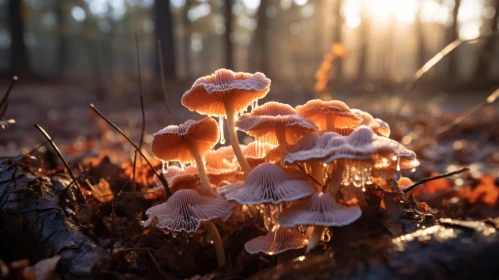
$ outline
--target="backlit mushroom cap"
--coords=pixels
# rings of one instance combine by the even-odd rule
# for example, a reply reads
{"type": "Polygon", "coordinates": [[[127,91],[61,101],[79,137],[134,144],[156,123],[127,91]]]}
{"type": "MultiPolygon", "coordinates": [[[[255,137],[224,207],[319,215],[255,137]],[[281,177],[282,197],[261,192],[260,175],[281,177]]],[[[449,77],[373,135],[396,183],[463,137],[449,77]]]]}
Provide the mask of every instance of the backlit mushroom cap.
{"type": "Polygon", "coordinates": [[[228,200],[234,200],[242,204],[259,204],[268,203],[277,204],[288,201],[293,201],[311,195],[315,190],[314,186],[306,181],[301,180],[297,180],[280,167],[270,163],[263,163],[250,172],[244,182],[231,184],[217,189],[218,194],[228,200]]]}
{"type": "Polygon", "coordinates": [[[338,128],[356,127],[362,122],[362,118],[352,113],[349,107],[344,103],[338,100],[324,101],[317,99],[308,101],[305,105],[296,106],[296,111],[304,117],[313,121],[319,128],[322,131],[328,130],[327,123],[328,117],[333,122],[335,127],[338,128]]]}
{"type": "Polygon", "coordinates": [[[225,116],[225,101],[234,107],[236,113],[244,110],[253,102],[266,96],[270,87],[270,79],[266,78],[264,74],[259,72],[254,74],[239,72],[236,73],[230,70],[224,69],[218,69],[214,74],[203,77],[196,80],[191,89],[185,92],[182,98],[182,104],[190,110],[202,114],[214,116],[225,116]]]}
{"type": "Polygon", "coordinates": [[[370,122],[374,120],[374,118],[370,113],[357,109],[351,109],[351,112],[356,115],[360,117],[362,120],[363,121],[359,124],[362,125],[369,125],[370,122]]]}
{"type": "Polygon", "coordinates": [[[181,173],[167,180],[169,185],[170,191],[173,193],[178,191],[182,189],[191,189],[200,190],[201,183],[200,182],[200,178],[196,166],[189,166],[184,169],[181,173]]]}
{"type": "MultiPolygon", "coordinates": [[[[234,152],[231,146],[222,146],[215,150],[215,152],[222,155],[227,161],[232,162],[233,162],[234,158],[235,157],[234,152]]],[[[243,146],[242,144],[241,147],[243,146]]]]}
{"type": "Polygon", "coordinates": [[[390,136],[391,130],[388,124],[384,121],[378,118],[375,118],[377,119],[372,120],[368,125],[375,133],[381,136],[388,137],[390,136]]]}
{"type": "Polygon", "coordinates": [[[276,102],[269,102],[255,109],[251,112],[240,117],[236,124],[239,129],[244,131],[255,138],[259,141],[275,145],[279,144],[277,137],[276,127],[281,126],[284,131],[287,143],[292,144],[296,143],[304,134],[317,130],[317,128],[313,122],[301,116],[289,105],[276,102]]]}
{"type": "Polygon", "coordinates": [[[350,206],[348,207],[337,203],[332,194],[328,192],[321,192],[313,194],[310,198],[303,202],[292,206],[284,210],[278,218],[277,221],[281,226],[292,227],[299,225],[332,226],[344,226],[352,223],[360,217],[362,213],[360,207],[356,206],[350,206]]]}
{"type": "Polygon", "coordinates": [[[194,145],[202,156],[204,154],[209,150],[213,148],[219,139],[218,123],[210,117],[206,117],[199,121],[189,120],[182,124],[168,126],[153,134],[154,138],[151,144],[153,155],[158,159],[164,161],[178,161],[184,163],[194,163],[195,160],[190,151],[190,145],[194,145]]]}
{"type": "Polygon", "coordinates": [[[268,153],[268,152],[272,150],[272,145],[265,143],[257,141],[255,141],[250,143],[246,146],[242,148],[242,152],[249,165],[253,168],[257,167],[257,166],[266,161],[266,157],[268,153]]]}
{"type": "Polygon", "coordinates": [[[316,135],[314,136],[310,135],[303,138],[295,145],[290,147],[288,151],[288,154],[283,160],[285,164],[293,164],[298,162],[302,162],[312,160],[318,160],[328,156],[333,151],[347,144],[345,137],[336,133],[332,132],[327,132],[320,135],[316,135]]]}
{"type": "Polygon", "coordinates": [[[189,189],[185,189],[174,192],[167,202],[149,208],[146,212],[148,219],[142,223],[144,227],[150,225],[154,217],[158,217],[157,227],[165,231],[174,232],[182,232],[192,233],[198,231],[203,222],[219,219],[225,221],[231,216],[234,203],[218,198],[207,197],[200,195],[197,191],[189,189]]]}
{"type": "Polygon", "coordinates": [[[413,185],[413,183],[411,179],[406,177],[401,177],[398,181],[398,186],[400,190],[404,190],[413,185]]]}
{"type": "Polygon", "coordinates": [[[206,166],[208,175],[209,174],[213,174],[217,175],[227,173],[231,173],[236,171],[237,170],[237,166],[230,161],[228,161],[225,157],[224,153],[216,151],[208,151],[205,155],[206,166]]]}
{"type": "Polygon", "coordinates": [[[278,254],[288,250],[299,249],[304,247],[308,245],[308,241],[306,237],[294,229],[279,227],[275,230],[269,230],[265,236],[260,236],[249,241],[245,243],[245,248],[247,252],[251,254],[255,254],[261,252],[270,255],[278,254]]]}

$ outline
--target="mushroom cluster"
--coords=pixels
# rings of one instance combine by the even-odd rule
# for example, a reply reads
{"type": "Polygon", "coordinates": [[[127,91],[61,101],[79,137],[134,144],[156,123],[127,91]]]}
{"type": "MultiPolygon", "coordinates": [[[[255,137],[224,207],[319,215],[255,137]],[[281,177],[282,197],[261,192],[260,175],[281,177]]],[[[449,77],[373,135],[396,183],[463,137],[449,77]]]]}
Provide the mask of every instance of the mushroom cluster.
{"type": "MultiPolygon", "coordinates": [[[[232,214],[237,212],[245,218],[257,216],[268,231],[266,235],[248,241],[245,246],[247,253],[261,252],[270,255],[307,246],[307,251],[313,248],[322,240],[327,241],[330,235],[330,227],[342,227],[352,223],[361,217],[362,211],[360,205],[345,205],[338,201],[340,190],[357,189],[360,194],[372,185],[370,176],[380,176],[385,178],[398,177],[402,171],[410,171],[419,165],[414,153],[396,141],[389,139],[390,129],[386,122],[358,109],[351,109],[339,100],[325,101],[315,99],[295,108],[285,104],[269,102],[259,106],[257,101],[266,96],[270,88],[270,80],[262,73],[237,73],[223,68],[210,75],[198,79],[182,98],[182,104],[190,110],[208,116],[198,121],[189,120],[182,124],[169,126],[155,133],[152,143],[152,154],[163,163],[163,171],[172,194],[168,201],[147,210],[148,219],[143,226],[153,225],[168,232],[198,233],[202,227],[212,236],[220,267],[225,264],[224,251],[220,235],[211,220],[227,221],[232,214]],[[244,145],[239,144],[237,129],[254,138],[254,142],[244,145]],[[230,146],[213,147],[225,144],[224,128],[226,118],[230,146]],[[168,164],[177,161],[181,166],[168,164]],[[211,117],[219,117],[218,122],[211,117]]],[[[355,198],[362,204],[363,196],[355,198]]]]}

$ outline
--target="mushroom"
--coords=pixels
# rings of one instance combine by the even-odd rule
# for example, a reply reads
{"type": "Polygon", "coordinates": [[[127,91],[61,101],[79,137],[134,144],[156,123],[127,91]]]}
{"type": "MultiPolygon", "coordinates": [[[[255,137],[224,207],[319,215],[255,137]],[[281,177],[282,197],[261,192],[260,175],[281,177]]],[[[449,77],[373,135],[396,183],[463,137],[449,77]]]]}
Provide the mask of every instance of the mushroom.
{"type": "Polygon", "coordinates": [[[272,145],[258,141],[255,141],[250,143],[242,149],[243,154],[246,160],[251,167],[254,168],[260,164],[266,161],[266,157],[268,152],[272,149],[272,145]]]}
{"type": "Polygon", "coordinates": [[[276,102],[269,102],[240,117],[236,124],[239,129],[254,137],[258,141],[274,145],[279,145],[284,151],[290,145],[294,144],[303,136],[318,129],[313,122],[301,116],[289,105],[276,102]]]}
{"type": "Polygon", "coordinates": [[[216,227],[211,221],[218,219],[225,221],[231,216],[234,203],[218,198],[206,197],[191,189],[184,189],[173,193],[167,202],[149,208],[146,212],[148,219],[141,224],[145,227],[149,226],[152,222],[154,218],[158,218],[155,226],[166,232],[178,232],[195,233],[199,231],[202,226],[206,230],[213,240],[216,252],[218,266],[223,267],[226,263],[225,254],[222,241],[219,233],[216,227]]]}
{"type": "Polygon", "coordinates": [[[155,133],[151,146],[153,155],[158,159],[164,162],[171,161],[178,161],[182,163],[196,163],[204,192],[211,193],[210,183],[206,173],[204,161],[202,157],[208,150],[212,149],[219,139],[218,128],[217,122],[209,116],[199,121],[189,120],[182,124],[168,126],[155,133]]]}
{"type": "Polygon", "coordinates": [[[219,196],[229,200],[234,200],[241,204],[259,205],[264,204],[264,226],[268,229],[275,225],[275,214],[281,211],[270,205],[278,205],[284,202],[290,202],[310,195],[315,192],[315,188],[307,181],[297,179],[280,167],[274,164],[268,163],[263,163],[250,172],[244,182],[230,184],[217,189],[219,196]]]}
{"type": "Polygon", "coordinates": [[[344,226],[352,223],[360,217],[362,212],[359,206],[352,206],[348,207],[338,203],[332,194],[328,192],[320,192],[314,194],[304,202],[296,204],[284,210],[278,218],[277,221],[279,225],[286,227],[293,227],[301,225],[313,225],[314,229],[307,248],[307,252],[315,247],[322,237],[325,227],[336,226],[344,226]]]}
{"type": "Polygon", "coordinates": [[[360,125],[365,125],[369,127],[377,134],[381,136],[389,137],[389,136],[391,132],[389,125],[384,121],[378,118],[375,118],[370,114],[364,111],[357,109],[351,109],[351,112],[358,116],[362,119],[362,121],[360,125]]]}
{"type": "Polygon", "coordinates": [[[318,126],[320,131],[333,131],[337,128],[353,128],[358,126],[362,122],[362,118],[351,112],[350,108],[344,103],[338,100],[324,101],[319,99],[309,100],[306,104],[295,107],[297,112],[304,117],[313,121],[318,126]]]}
{"type": "Polygon", "coordinates": [[[257,237],[245,243],[245,247],[246,251],[251,254],[255,254],[261,252],[270,255],[278,254],[288,250],[298,249],[302,248],[308,244],[308,240],[304,235],[293,229],[278,226],[273,229],[268,231],[266,235],[257,237]]]}
{"type": "Polygon", "coordinates": [[[244,172],[248,173],[251,169],[249,165],[245,160],[240,147],[235,127],[235,115],[244,110],[251,104],[255,108],[257,100],[265,97],[269,90],[270,86],[270,79],[266,78],[264,74],[260,73],[253,74],[240,72],[236,73],[230,70],[224,69],[218,69],[214,74],[197,79],[190,90],[186,91],[182,98],[182,105],[192,111],[212,116],[218,116],[220,125],[221,143],[224,143],[222,117],[227,117],[227,126],[232,147],[235,155],[244,172]]]}

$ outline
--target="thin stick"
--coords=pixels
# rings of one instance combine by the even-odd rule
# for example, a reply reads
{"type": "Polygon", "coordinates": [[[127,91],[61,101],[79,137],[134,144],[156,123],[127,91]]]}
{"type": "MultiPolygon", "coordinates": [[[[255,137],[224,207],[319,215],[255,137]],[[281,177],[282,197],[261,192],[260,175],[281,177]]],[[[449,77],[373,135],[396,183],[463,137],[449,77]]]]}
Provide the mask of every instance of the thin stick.
{"type": "Polygon", "coordinates": [[[305,171],[305,170],[300,164],[296,163],[296,164],[300,170],[301,170],[312,180],[318,185],[322,187],[324,187],[324,185],[323,185],[311,175],[305,171]]]}
{"type": "Polygon", "coordinates": [[[493,33],[491,34],[477,37],[473,39],[465,40],[458,39],[452,42],[445,47],[434,56],[416,72],[410,82],[406,85],[404,90],[401,96],[401,103],[398,110],[395,114],[399,115],[405,103],[408,96],[409,92],[413,90],[420,80],[439,62],[445,57],[447,56],[460,46],[464,44],[470,44],[475,43],[479,41],[497,37],[499,37],[499,33],[493,33]]]}
{"type": "Polygon", "coordinates": [[[132,180],[132,191],[135,192],[136,192],[136,165],[137,155],[137,151],[135,148],[134,153],[134,159],[133,163],[132,180]]]}
{"type": "Polygon", "coordinates": [[[455,126],[461,123],[469,118],[478,111],[487,105],[493,103],[499,96],[499,88],[498,88],[490,95],[483,101],[477,104],[471,108],[466,112],[457,118],[452,122],[437,129],[435,137],[436,136],[437,137],[449,130],[455,126]]]}
{"type": "Polygon", "coordinates": [[[435,180],[447,177],[461,173],[465,171],[469,171],[469,168],[465,167],[453,172],[446,173],[432,177],[430,177],[424,178],[415,183],[407,188],[408,189],[403,190],[404,193],[407,193],[421,185],[429,181],[435,180]]]}
{"type": "MultiPolygon", "coordinates": [[[[40,131],[43,136],[48,140],[50,144],[56,153],[63,163],[67,170],[72,180],[75,184],[83,201],[85,201],[84,197],[79,184],[71,170],[71,169],[68,163],[63,156],[61,152],[53,140],[50,136],[39,124],[35,124],[35,128],[40,131]]],[[[72,185],[70,184],[66,187],[68,188],[72,185]]]]}
{"type": "Polygon", "coordinates": [[[124,248],[120,250],[123,251],[130,251],[139,250],[154,251],[154,249],[150,248],[142,248],[138,247],[140,248],[124,248]]]}
{"type": "Polygon", "coordinates": [[[2,170],[0,171],[0,175],[2,174],[11,167],[18,162],[23,158],[28,156],[39,149],[43,146],[50,142],[50,140],[47,140],[41,144],[27,153],[18,157],[15,161],[2,170]]]}
{"type": "Polygon", "coordinates": [[[167,279],[162,270],[159,264],[154,256],[150,251],[151,250],[146,250],[149,255],[154,263],[157,267],[161,276],[161,278],[166,280],[167,279]]]}
{"type": "Polygon", "coordinates": [[[161,182],[163,185],[165,189],[165,193],[167,198],[171,197],[171,193],[168,187],[168,184],[166,180],[163,176],[163,175],[158,173],[154,168],[150,162],[135,143],[117,126],[103,115],[103,114],[98,111],[93,104],[89,104],[90,108],[104,120],[119,133],[134,147],[141,156],[148,164],[151,169],[161,182]]]}
{"type": "Polygon", "coordinates": [[[171,123],[175,123],[168,100],[168,96],[167,91],[166,82],[164,70],[163,56],[162,51],[161,41],[157,39],[157,48],[159,61],[160,67],[161,78],[163,93],[165,100],[168,115],[169,115],[171,123]]]}
{"type": "Polygon", "coordinates": [[[18,78],[17,76],[13,76],[10,84],[5,94],[0,103],[0,108],[2,108],[5,104],[5,108],[2,110],[2,114],[0,115],[0,119],[5,114],[8,103],[7,105],[8,98],[13,87],[18,80],[18,78]]]}
{"type": "MultiPolygon", "coordinates": [[[[142,87],[141,70],[140,56],[138,38],[137,34],[135,34],[136,48],[137,63],[138,71],[139,83],[140,101],[141,109],[142,121],[142,125],[141,132],[139,140],[139,150],[142,149],[144,135],[145,133],[145,116],[144,103],[142,87]]],[[[136,169],[137,156],[137,152],[135,150],[134,154],[133,171],[134,172],[133,177],[133,191],[136,191],[135,173],[136,169]]]]}

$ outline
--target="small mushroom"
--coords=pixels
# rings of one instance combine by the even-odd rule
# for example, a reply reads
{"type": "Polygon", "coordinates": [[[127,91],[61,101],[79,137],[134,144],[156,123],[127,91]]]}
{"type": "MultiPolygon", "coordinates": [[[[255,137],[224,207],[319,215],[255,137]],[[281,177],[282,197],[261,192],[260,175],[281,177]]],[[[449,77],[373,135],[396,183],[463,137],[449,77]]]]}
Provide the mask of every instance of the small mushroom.
{"type": "Polygon", "coordinates": [[[196,233],[203,226],[213,240],[219,267],[225,266],[226,260],[222,241],[219,233],[216,227],[211,221],[218,219],[225,221],[231,216],[234,203],[218,198],[204,197],[194,190],[188,189],[184,189],[173,193],[167,202],[149,208],[146,212],[148,219],[141,224],[145,227],[149,226],[152,222],[154,218],[157,218],[157,227],[167,232],[177,232],[196,233]]]}
{"type": "Polygon", "coordinates": [[[337,128],[353,128],[358,126],[362,122],[362,118],[351,112],[350,108],[344,103],[338,100],[324,101],[319,99],[309,100],[306,104],[295,107],[297,112],[304,117],[313,121],[318,126],[320,131],[333,131],[337,128]]]}
{"type": "Polygon", "coordinates": [[[234,200],[241,204],[259,205],[264,204],[264,224],[269,230],[275,222],[275,215],[281,212],[270,205],[278,205],[284,202],[290,202],[311,195],[316,191],[313,185],[306,181],[297,179],[280,167],[274,164],[268,163],[263,163],[250,172],[244,182],[230,184],[217,189],[219,196],[229,200],[234,200]]]}
{"type": "Polygon", "coordinates": [[[284,210],[278,218],[277,221],[279,225],[286,227],[293,227],[301,225],[313,225],[314,229],[307,250],[308,251],[315,247],[321,238],[324,231],[324,227],[337,226],[344,226],[352,223],[362,215],[362,212],[359,206],[350,206],[348,207],[338,203],[332,194],[328,192],[320,192],[314,194],[304,202],[296,204],[284,210]]]}
{"type": "Polygon", "coordinates": [[[166,127],[155,133],[151,146],[153,155],[158,159],[164,162],[173,161],[178,161],[182,163],[196,163],[198,168],[199,176],[205,193],[211,193],[210,183],[207,176],[204,163],[203,156],[207,151],[213,148],[218,141],[218,126],[215,120],[209,117],[207,117],[199,121],[189,120],[180,125],[173,125],[166,127]]]}
{"type": "Polygon", "coordinates": [[[268,231],[266,235],[257,237],[245,243],[245,247],[246,251],[251,254],[255,254],[260,252],[264,253],[268,255],[273,255],[281,253],[288,250],[299,249],[307,246],[308,242],[307,238],[304,235],[293,229],[278,226],[273,229],[268,231]]]}
{"type": "Polygon", "coordinates": [[[250,166],[245,160],[240,147],[235,127],[235,118],[236,114],[243,111],[251,104],[256,104],[257,100],[265,97],[269,90],[270,86],[270,79],[266,78],[264,74],[260,73],[253,74],[240,72],[236,73],[230,70],[224,69],[219,69],[214,74],[197,79],[190,90],[186,91],[183,96],[181,101],[184,106],[190,110],[203,114],[219,117],[221,139],[224,139],[223,134],[222,118],[226,117],[230,141],[236,157],[243,170],[247,173],[251,170],[250,166]]]}
{"type": "Polygon", "coordinates": [[[290,145],[295,144],[300,138],[309,133],[318,130],[313,122],[301,116],[289,105],[276,102],[269,102],[240,117],[236,124],[239,129],[254,137],[258,141],[274,145],[278,145],[284,150],[290,145]]]}
{"type": "Polygon", "coordinates": [[[254,168],[266,161],[266,157],[268,152],[272,150],[272,145],[258,141],[255,141],[250,143],[242,149],[243,154],[246,160],[251,167],[254,168]]]}

